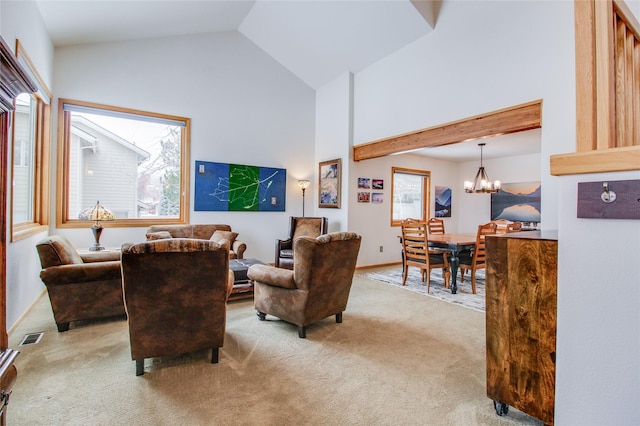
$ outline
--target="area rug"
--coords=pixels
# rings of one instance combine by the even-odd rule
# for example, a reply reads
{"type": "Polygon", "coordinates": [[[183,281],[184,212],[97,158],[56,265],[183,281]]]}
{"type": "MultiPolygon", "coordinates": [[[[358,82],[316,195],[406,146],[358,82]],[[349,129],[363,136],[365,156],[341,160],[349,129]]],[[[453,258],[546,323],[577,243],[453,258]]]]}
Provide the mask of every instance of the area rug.
{"type": "Polygon", "coordinates": [[[420,268],[410,267],[405,285],[402,287],[402,280],[403,276],[402,267],[395,269],[391,269],[372,272],[364,272],[358,275],[411,291],[423,294],[441,300],[479,311],[485,312],[485,273],[484,269],[476,271],[476,294],[472,293],[469,273],[466,274],[464,282],[460,283],[460,279],[458,274],[458,285],[456,294],[452,294],[450,289],[445,288],[441,270],[435,269],[431,271],[431,276],[430,291],[427,295],[426,288],[426,282],[421,280],[420,268]]]}

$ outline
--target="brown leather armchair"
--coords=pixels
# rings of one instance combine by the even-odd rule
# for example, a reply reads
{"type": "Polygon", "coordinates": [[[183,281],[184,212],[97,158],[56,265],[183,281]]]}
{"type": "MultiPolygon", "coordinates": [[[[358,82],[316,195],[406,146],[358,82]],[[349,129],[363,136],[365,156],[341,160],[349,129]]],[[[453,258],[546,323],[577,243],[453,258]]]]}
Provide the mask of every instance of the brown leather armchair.
{"type": "Polygon", "coordinates": [[[229,241],[218,243],[206,240],[177,238],[152,241],[135,244],[125,244],[122,248],[122,269],[124,301],[128,319],[131,355],[136,362],[136,375],[144,375],[144,358],[182,354],[212,348],[211,363],[218,363],[219,348],[223,346],[226,326],[226,303],[233,286],[234,277],[229,268],[229,241]]]}
{"type": "Polygon", "coordinates": [[[328,219],[325,217],[291,217],[290,220],[288,238],[283,240],[277,238],[275,248],[275,266],[280,268],[293,269],[294,259],[293,241],[297,238],[304,236],[315,238],[328,232],[328,219]]]}
{"type": "Polygon", "coordinates": [[[72,321],[95,319],[121,315],[125,314],[122,293],[122,282],[119,252],[96,252],[80,255],[65,236],[54,235],[43,239],[36,244],[42,268],[40,277],[47,288],[55,321],[59,332],[67,331],[72,321]]]}
{"type": "Polygon", "coordinates": [[[290,323],[297,325],[300,338],[306,338],[306,327],[327,317],[335,315],[337,324],[342,322],[342,313],[346,308],[361,241],[361,236],[350,232],[337,232],[319,236],[318,238],[302,237],[295,239],[293,244],[294,258],[293,270],[282,269],[267,265],[252,265],[248,271],[248,277],[254,281],[254,305],[260,320],[266,320],[266,314],[270,314],[290,323]]]}

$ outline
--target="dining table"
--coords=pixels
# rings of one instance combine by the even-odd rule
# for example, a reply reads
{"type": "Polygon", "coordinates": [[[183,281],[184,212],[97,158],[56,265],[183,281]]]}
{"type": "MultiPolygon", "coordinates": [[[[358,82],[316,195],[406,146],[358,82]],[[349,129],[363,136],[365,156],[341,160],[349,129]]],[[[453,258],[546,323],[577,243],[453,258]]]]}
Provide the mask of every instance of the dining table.
{"type": "Polygon", "coordinates": [[[451,252],[450,262],[451,274],[451,290],[452,294],[457,294],[457,277],[459,266],[459,255],[462,251],[474,249],[476,242],[476,233],[445,233],[443,234],[428,234],[427,238],[429,247],[445,249],[451,252]]]}

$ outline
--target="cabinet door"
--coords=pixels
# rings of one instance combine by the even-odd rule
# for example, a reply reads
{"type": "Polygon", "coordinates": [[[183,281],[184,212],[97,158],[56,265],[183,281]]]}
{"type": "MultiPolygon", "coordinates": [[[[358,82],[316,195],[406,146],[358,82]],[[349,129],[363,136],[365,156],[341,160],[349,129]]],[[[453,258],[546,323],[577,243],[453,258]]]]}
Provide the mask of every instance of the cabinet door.
{"type": "Polygon", "coordinates": [[[486,314],[487,376],[487,396],[497,402],[502,402],[518,409],[548,424],[552,424],[554,417],[557,271],[557,241],[517,238],[488,237],[487,243],[486,314]]]}

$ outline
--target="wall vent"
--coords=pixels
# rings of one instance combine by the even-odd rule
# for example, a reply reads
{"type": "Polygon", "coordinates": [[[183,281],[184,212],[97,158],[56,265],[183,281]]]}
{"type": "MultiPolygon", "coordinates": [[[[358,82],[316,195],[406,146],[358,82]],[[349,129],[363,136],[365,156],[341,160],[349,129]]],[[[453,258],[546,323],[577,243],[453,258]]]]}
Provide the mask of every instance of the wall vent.
{"type": "Polygon", "coordinates": [[[44,333],[43,332],[39,332],[37,333],[32,333],[25,335],[21,343],[20,342],[20,346],[39,343],[44,333]]]}

